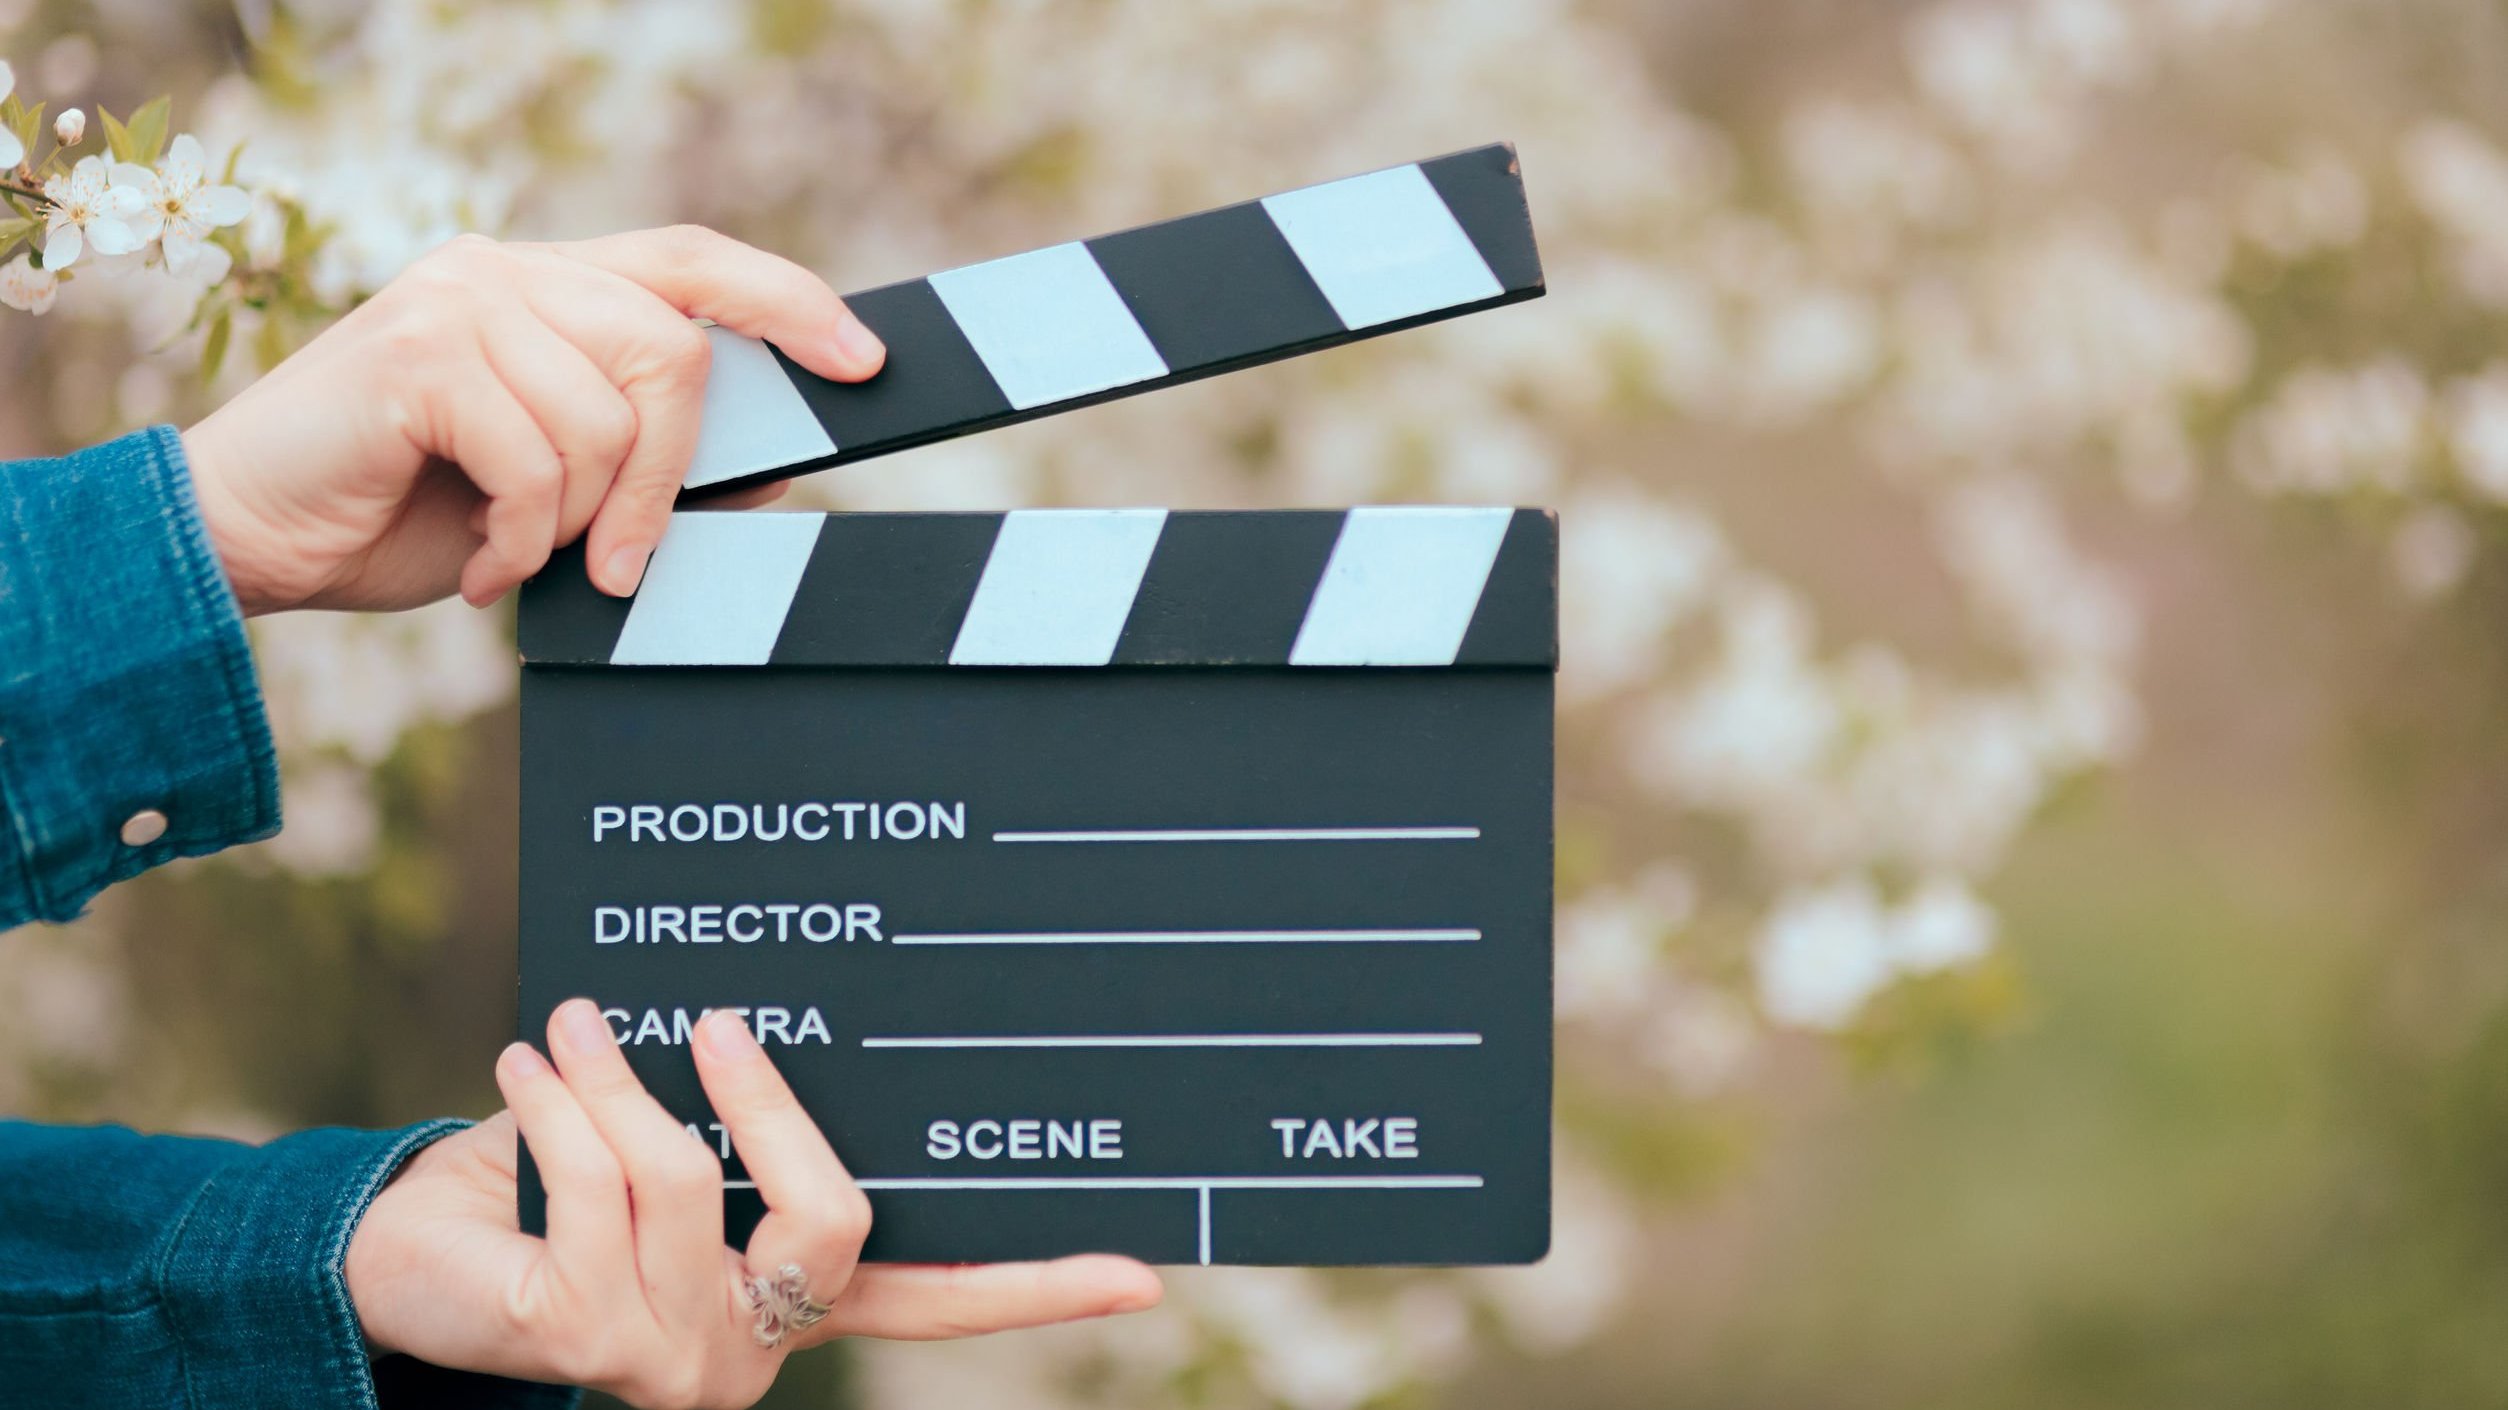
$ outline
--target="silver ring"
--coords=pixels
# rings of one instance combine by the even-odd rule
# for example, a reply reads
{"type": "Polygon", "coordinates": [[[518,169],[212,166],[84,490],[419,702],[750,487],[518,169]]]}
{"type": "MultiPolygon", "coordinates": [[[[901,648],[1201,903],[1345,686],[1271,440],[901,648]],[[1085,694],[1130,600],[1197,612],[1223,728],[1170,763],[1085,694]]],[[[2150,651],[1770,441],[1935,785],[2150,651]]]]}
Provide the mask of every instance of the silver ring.
{"type": "Polygon", "coordinates": [[[810,1328],[830,1315],[830,1305],[807,1294],[807,1276],[799,1266],[789,1263],[777,1267],[773,1280],[754,1274],[745,1275],[742,1287],[753,1313],[753,1338],[761,1348],[772,1349],[780,1345],[789,1334],[810,1328]]]}

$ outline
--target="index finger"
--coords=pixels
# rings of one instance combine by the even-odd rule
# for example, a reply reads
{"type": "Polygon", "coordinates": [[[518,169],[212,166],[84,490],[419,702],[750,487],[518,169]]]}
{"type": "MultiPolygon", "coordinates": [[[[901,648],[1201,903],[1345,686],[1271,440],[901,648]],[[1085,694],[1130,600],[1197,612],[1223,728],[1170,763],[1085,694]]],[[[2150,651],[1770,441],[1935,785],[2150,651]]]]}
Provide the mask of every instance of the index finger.
{"type": "Polygon", "coordinates": [[[699,226],[685,225],[551,244],[550,249],[629,279],[689,316],[709,319],[730,329],[771,343],[810,371],[837,381],[859,381],[876,373],[884,362],[885,346],[824,280],[797,264],[699,226]]]}
{"type": "Polygon", "coordinates": [[[917,1341],[944,1340],[1146,1310],[1159,1304],[1164,1292],[1157,1273],[1134,1259],[1109,1255],[1079,1255],[1043,1262],[965,1265],[887,1265],[863,1269],[836,1300],[830,1316],[812,1335],[812,1342],[850,1335],[917,1341]]]}

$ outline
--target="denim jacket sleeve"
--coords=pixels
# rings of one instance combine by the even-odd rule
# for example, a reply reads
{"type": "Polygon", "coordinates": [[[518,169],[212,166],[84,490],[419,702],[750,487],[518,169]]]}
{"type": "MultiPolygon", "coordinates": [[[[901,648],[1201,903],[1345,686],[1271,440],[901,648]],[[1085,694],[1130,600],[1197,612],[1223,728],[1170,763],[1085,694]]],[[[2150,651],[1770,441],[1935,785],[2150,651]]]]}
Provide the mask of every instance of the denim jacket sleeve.
{"type": "Polygon", "coordinates": [[[275,758],[239,612],[199,519],[178,434],[157,426],[69,456],[0,465],[0,929],[32,919],[67,920],[103,887],[176,857],[201,855],[275,833],[280,822],[275,758]]]}
{"type": "Polygon", "coordinates": [[[342,1273],[346,1245],[372,1197],[410,1153],[464,1124],[440,1121],[391,1131],[312,1129],[256,1147],[217,1140],[141,1135],[119,1128],[63,1128],[0,1121],[0,1405],[262,1410],[271,1407],[347,1407],[362,1410],[447,1406],[551,1410],[575,1403],[573,1390],[446,1371],[395,1356],[370,1364],[342,1273]]]}
{"type": "MultiPolygon", "coordinates": [[[[256,1147],[220,1141],[0,1121],[0,1407],[271,1407],[564,1406],[573,1392],[442,1370],[396,1356],[370,1364],[342,1272],[347,1243],[373,1196],[411,1153],[462,1124],[442,1121],[393,1131],[310,1130],[256,1147]]],[[[0,931],[30,919],[67,920],[103,887],[178,856],[198,855],[272,834],[280,821],[275,758],[240,616],[200,521],[178,435],[160,426],[63,458],[0,464],[0,931]]]]}

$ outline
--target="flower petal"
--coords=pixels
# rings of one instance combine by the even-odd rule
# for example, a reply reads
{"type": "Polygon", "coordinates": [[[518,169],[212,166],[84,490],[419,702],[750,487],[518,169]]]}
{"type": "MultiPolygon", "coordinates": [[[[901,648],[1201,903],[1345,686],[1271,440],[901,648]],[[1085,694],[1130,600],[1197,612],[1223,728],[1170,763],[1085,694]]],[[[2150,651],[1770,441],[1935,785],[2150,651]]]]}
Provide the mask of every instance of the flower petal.
{"type": "Polygon", "coordinates": [[[13,90],[14,84],[13,67],[5,60],[0,60],[0,100],[4,100],[13,90]]]}
{"type": "Polygon", "coordinates": [[[170,273],[180,274],[189,269],[198,258],[204,244],[196,230],[186,228],[194,223],[187,221],[177,221],[169,224],[162,234],[162,248],[165,266],[170,273]]]}
{"type": "Polygon", "coordinates": [[[198,254],[187,273],[187,278],[204,288],[223,282],[233,269],[233,258],[225,248],[213,242],[204,242],[199,247],[198,254]]]}
{"type": "Polygon", "coordinates": [[[249,215],[252,207],[251,198],[242,188],[221,185],[202,188],[187,204],[188,211],[205,219],[213,228],[237,224],[249,215]]]}
{"type": "Polygon", "coordinates": [[[111,214],[124,225],[141,245],[157,238],[164,224],[163,214],[156,206],[143,203],[127,213],[115,211],[111,214]]]}
{"type": "Polygon", "coordinates": [[[111,180],[114,185],[139,191],[152,200],[159,184],[157,172],[141,163],[116,162],[111,166],[111,180]]]}
{"type": "Polygon", "coordinates": [[[86,226],[86,237],[89,245],[99,256],[116,256],[130,253],[142,247],[146,242],[134,233],[126,222],[108,216],[98,215],[91,218],[86,226]]]}
{"type": "Polygon", "coordinates": [[[43,252],[45,270],[58,270],[68,267],[76,261],[82,252],[84,241],[79,225],[73,222],[62,222],[49,227],[43,252]]]}
{"type": "Polygon", "coordinates": [[[0,167],[14,167],[24,159],[25,150],[21,141],[11,132],[0,130],[0,167]]]}
{"type": "Polygon", "coordinates": [[[59,282],[49,270],[35,267],[30,256],[21,254],[5,266],[0,266],[0,304],[39,315],[51,307],[59,282]]]}
{"type": "Polygon", "coordinates": [[[177,191],[187,191],[200,185],[204,178],[206,163],[205,151],[195,136],[186,133],[176,136],[158,167],[169,187],[177,191]]]}

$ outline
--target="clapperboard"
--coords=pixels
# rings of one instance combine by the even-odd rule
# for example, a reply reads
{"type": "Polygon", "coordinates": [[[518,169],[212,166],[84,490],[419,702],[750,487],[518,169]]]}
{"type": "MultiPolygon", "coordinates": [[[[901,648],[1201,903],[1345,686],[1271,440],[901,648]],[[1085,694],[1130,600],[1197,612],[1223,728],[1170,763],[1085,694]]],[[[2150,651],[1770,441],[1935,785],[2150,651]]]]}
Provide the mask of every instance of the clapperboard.
{"type": "MultiPolygon", "coordinates": [[[[956,1263],[1114,1250],[1161,1262],[1288,1264],[1491,1263],[1535,1260],[1548,1246],[1555,521],[1541,510],[1388,506],[1290,513],[1080,509],[967,514],[678,513],[632,601],[597,594],[571,551],[524,590],[520,1032],[536,1042],[558,1002],[591,995],[654,1093],[725,1161],[730,1234],[742,1242],[762,1210],[698,1085],[686,1046],[704,1010],[739,1008],[874,1201],[870,1259],[956,1263]]],[[[1107,367],[1055,381],[1052,337],[1085,363],[1109,346],[1072,300],[1019,316],[948,274],[919,285],[958,335],[864,310],[893,349],[882,378],[857,389],[818,384],[773,356],[706,409],[709,483],[741,483],[1358,336],[1363,330],[1523,296],[1500,260],[1532,249],[1519,192],[1492,255],[1493,196],[1458,198],[1434,162],[1398,170],[1450,214],[1433,240],[1390,198],[1300,205],[1300,192],[1115,238],[1231,220],[1201,267],[1150,240],[1134,266],[1083,245],[1161,370],[1118,383],[1107,367]],[[1188,289],[1234,290],[1292,245],[1331,327],[1286,323],[1280,295],[1208,294],[1199,360],[1147,308],[1191,324],[1188,289]],[[776,427],[799,407],[819,436],[804,446],[776,427]],[[1300,224],[1318,208],[1391,233],[1300,224]],[[1435,272],[1460,243],[1480,277],[1435,272]],[[969,370],[991,399],[951,404],[969,370]]],[[[1504,148],[1444,160],[1514,180],[1504,148]]],[[[526,1162],[523,1218],[538,1228],[541,1196],[526,1162]]]]}

